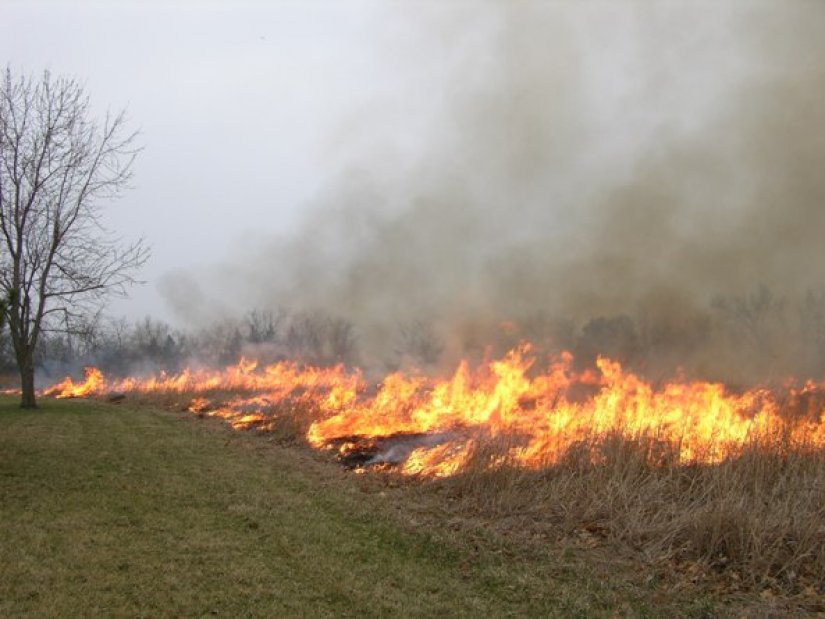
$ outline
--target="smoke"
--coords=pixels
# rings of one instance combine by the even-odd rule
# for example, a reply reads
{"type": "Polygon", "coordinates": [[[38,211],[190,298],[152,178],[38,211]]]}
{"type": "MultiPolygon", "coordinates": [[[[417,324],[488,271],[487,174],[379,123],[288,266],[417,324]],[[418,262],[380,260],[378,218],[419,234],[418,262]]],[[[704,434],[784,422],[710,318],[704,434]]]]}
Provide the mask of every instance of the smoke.
{"type": "Polygon", "coordinates": [[[450,360],[500,338],[502,321],[513,321],[522,335],[537,316],[572,319],[576,329],[599,316],[630,315],[646,333],[681,333],[671,340],[699,339],[706,353],[695,365],[714,370],[737,363],[734,353],[719,356],[723,343],[695,335],[719,295],[746,300],[738,313],[748,313],[748,295],[763,285],[780,297],[802,294],[825,283],[825,130],[825,3],[798,0],[789,2],[664,3],[636,2],[502,2],[417,8],[415,17],[398,5],[396,18],[413,24],[380,40],[385,61],[408,97],[371,108],[370,118],[356,118],[347,135],[360,135],[344,168],[331,178],[311,208],[299,233],[245,253],[218,278],[222,297],[242,299],[249,305],[281,305],[333,312],[356,323],[363,348],[380,358],[400,325],[420,320],[435,325],[450,360]]]}

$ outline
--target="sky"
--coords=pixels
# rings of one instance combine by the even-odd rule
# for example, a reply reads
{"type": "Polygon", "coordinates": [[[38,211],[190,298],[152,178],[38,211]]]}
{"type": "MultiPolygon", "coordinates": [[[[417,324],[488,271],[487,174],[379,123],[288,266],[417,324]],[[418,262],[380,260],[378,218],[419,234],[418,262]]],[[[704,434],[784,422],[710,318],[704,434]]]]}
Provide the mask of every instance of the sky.
{"type": "MultiPolygon", "coordinates": [[[[16,72],[36,74],[46,69],[56,74],[76,77],[86,88],[99,112],[125,108],[144,149],[136,164],[133,187],[107,210],[108,225],[125,239],[144,237],[153,255],[139,275],[147,283],[132,290],[128,300],[114,300],[109,311],[136,319],[147,314],[178,322],[190,319],[167,302],[182,286],[167,275],[210,271],[211,266],[233,262],[234,255],[293,231],[330,187],[332,178],[358,172],[358,168],[403,167],[406,155],[424,150],[421,143],[448,99],[484,76],[486,45],[497,36],[498,22],[477,3],[455,2],[392,3],[360,0],[273,2],[3,0],[0,4],[0,58],[16,72]],[[466,72],[462,64],[473,54],[479,76],[466,72]]],[[[586,26],[610,44],[597,52],[587,74],[602,93],[591,101],[595,106],[620,99],[633,84],[633,56],[626,37],[629,13],[601,2],[586,26]]],[[[603,139],[622,150],[622,131],[639,131],[627,120],[603,139]]]]}
{"type": "MultiPolygon", "coordinates": [[[[165,274],[229,260],[237,247],[292,230],[326,178],[347,161],[347,149],[358,145],[356,128],[376,105],[387,107],[399,97],[409,103],[416,70],[401,72],[377,52],[379,42],[393,40],[404,46],[404,25],[375,2],[119,2],[4,0],[0,3],[0,60],[17,73],[37,74],[46,69],[54,74],[73,76],[83,83],[97,111],[126,109],[131,127],[139,130],[143,151],[137,160],[132,189],[106,209],[109,227],[127,239],[143,236],[151,247],[152,257],[138,276],[147,283],[131,290],[130,299],[113,301],[110,311],[136,318],[149,314],[174,321],[182,318],[171,312],[157,286],[165,274]]],[[[414,128],[410,126],[408,138],[415,141],[414,128]]]]}
{"type": "Polygon", "coordinates": [[[539,311],[578,320],[627,313],[662,327],[702,314],[716,295],[744,295],[762,285],[798,295],[825,282],[824,207],[825,117],[825,4],[817,0],[664,1],[638,0],[548,1],[381,1],[348,0],[272,2],[1,0],[0,5],[0,61],[23,73],[49,71],[81,80],[99,111],[126,108],[144,148],[135,166],[134,187],[108,209],[107,222],[123,238],[145,237],[153,254],[129,300],[113,302],[109,312],[135,318],[150,314],[179,326],[202,325],[230,312],[283,305],[341,314],[356,323],[364,346],[387,344],[399,324],[423,318],[434,322],[460,355],[475,340],[490,340],[503,320],[524,321],[539,311]]]}

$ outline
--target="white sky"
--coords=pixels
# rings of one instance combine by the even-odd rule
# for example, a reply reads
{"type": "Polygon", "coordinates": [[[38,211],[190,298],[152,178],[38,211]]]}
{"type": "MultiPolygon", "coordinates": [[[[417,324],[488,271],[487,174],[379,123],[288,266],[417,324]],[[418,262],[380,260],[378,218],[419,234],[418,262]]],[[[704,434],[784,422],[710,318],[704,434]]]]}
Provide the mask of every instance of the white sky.
{"type": "Polygon", "coordinates": [[[168,317],[155,283],[166,272],[222,261],[238,244],[288,231],[299,220],[301,211],[338,166],[346,165],[347,149],[358,148],[358,126],[377,110],[391,108],[392,99],[408,99],[415,94],[415,71],[399,71],[394,59],[386,58],[387,41],[400,50],[415,43],[403,39],[414,35],[377,2],[71,2],[24,0],[1,0],[0,5],[0,61],[17,72],[38,73],[44,69],[79,78],[100,110],[126,108],[145,148],[136,165],[134,187],[110,208],[110,225],[126,238],[144,236],[152,248],[152,259],[139,275],[149,283],[132,291],[130,300],[113,302],[112,313],[168,317]]]}
{"type": "MultiPolygon", "coordinates": [[[[144,237],[152,248],[152,259],[139,275],[147,284],[132,290],[131,299],[112,303],[111,312],[137,318],[147,314],[170,320],[174,319],[156,286],[167,272],[209,269],[209,265],[230,261],[233,253],[294,230],[316,194],[329,191],[330,179],[360,160],[390,171],[394,161],[404,161],[403,153],[419,153],[440,107],[456,88],[454,64],[466,63],[459,46],[477,50],[480,40],[495,38],[495,26],[485,22],[474,2],[393,2],[377,0],[279,1],[84,1],[0,0],[0,62],[17,72],[38,73],[44,69],[79,78],[100,110],[126,108],[145,148],[137,162],[133,188],[110,208],[110,226],[125,238],[144,237]],[[445,29],[433,37],[427,28],[445,29]]],[[[577,26],[585,29],[588,52],[582,65],[593,94],[587,114],[602,137],[597,155],[620,161],[630,139],[638,141],[686,109],[697,117],[718,99],[718,85],[739,68],[718,66],[710,52],[726,41],[729,15],[724,11],[707,14],[700,38],[692,39],[688,15],[645,28],[669,28],[670,53],[696,58],[689,71],[672,72],[673,58],[648,51],[638,44],[636,13],[618,2],[572,3],[588,15],[577,26]],[[648,72],[651,58],[659,64],[654,83],[648,72]],[[667,88],[649,88],[674,74],[667,88]]],[[[690,115],[675,119],[689,126],[690,115]]]]}

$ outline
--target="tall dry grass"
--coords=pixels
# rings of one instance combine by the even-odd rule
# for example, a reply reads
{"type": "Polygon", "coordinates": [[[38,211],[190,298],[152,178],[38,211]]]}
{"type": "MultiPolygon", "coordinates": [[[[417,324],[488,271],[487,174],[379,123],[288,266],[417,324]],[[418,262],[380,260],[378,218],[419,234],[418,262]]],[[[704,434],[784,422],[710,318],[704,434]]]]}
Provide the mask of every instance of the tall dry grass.
{"type": "Polygon", "coordinates": [[[645,436],[633,439],[613,434],[585,441],[569,451],[555,464],[536,471],[519,468],[506,459],[514,444],[507,436],[475,444],[467,466],[459,475],[435,482],[440,491],[448,493],[453,510],[486,519],[490,526],[520,531],[524,537],[541,540],[586,534],[592,541],[619,544],[650,562],[678,567],[698,564],[747,588],[765,587],[791,595],[803,591],[825,596],[825,452],[790,442],[784,436],[760,437],[735,456],[715,465],[679,464],[676,452],[645,436]]]}
{"type": "MultiPolygon", "coordinates": [[[[825,451],[790,439],[786,433],[755,437],[738,453],[717,464],[680,464],[678,448],[648,436],[628,437],[620,431],[583,440],[557,460],[535,471],[518,466],[510,456],[520,445],[518,436],[476,437],[465,466],[458,475],[440,479],[397,478],[400,484],[437,494],[438,509],[520,537],[541,553],[548,540],[575,540],[620,547],[655,568],[678,570],[698,567],[745,590],[764,590],[790,595],[806,592],[825,598],[825,451]]],[[[264,411],[266,419],[235,428],[262,432],[279,443],[302,443],[310,425],[322,413],[300,396],[284,400],[264,411]]],[[[193,394],[150,394],[132,400],[184,410],[193,394]]],[[[234,395],[215,391],[206,395],[211,404],[198,414],[207,416],[234,395]]],[[[380,471],[393,473],[385,466],[380,471]]]]}

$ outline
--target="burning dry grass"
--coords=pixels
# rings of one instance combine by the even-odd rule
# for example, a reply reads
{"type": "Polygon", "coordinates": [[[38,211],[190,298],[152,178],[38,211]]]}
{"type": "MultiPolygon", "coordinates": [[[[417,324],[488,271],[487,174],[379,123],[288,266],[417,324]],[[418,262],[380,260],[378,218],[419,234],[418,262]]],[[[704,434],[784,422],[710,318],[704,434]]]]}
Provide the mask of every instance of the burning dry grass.
{"type": "Polygon", "coordinates": [[[284,365],[255,373],[253,364],[229,369],[227,382],[210,375],[204,383],[178,377],[127,384],[135,398],[225,420],[235,429],[262,432],[282,443],[303,443],[332,452],[342,464],[366,473],[380,472],[424,505],[420,512],[435,525],[445,517],[489,530],[535,555],[568,545],[602,548],[629,558],[654,580],[669,580],[698,591],[736,593],[751,599],[776,598],[781,608],[825,612],[825,394],[821,385],[810,382],[776,389],[758,388],[735,393],[718,384],[678,381],[653,386],[608,360],[600,360],[600,373],[572,371],[569,358],[562,358],[545,373],[530,373],[532,362],[523,348],[473,374],[463,365],[449,382],[394,375],[369,389],[359,373],[284,365]]]}
{"type": "MultiPolygon", "coordinates": [[[[349,468],[380,476],[403,493],[403,508],[440,528],[445,520],[473,529],[486,530],[528,554],[539,555],[565,548],[600,549],[638,566],[648,583],[668,582],[674,589],[739,596],[745,605],[767,603],[783,612],[825,612],[825,451],[799,442],[789,433],[755,436],[735,455],[715,464],[680,463],[678,447],[649,436],[630,437],[618,431],[579,441],[554,462],[537,469],[525,468],[513,455],[525,439],[514,434],[474,434],[463,457],[461,469],[448,476],[408,475],[388,458],[376,459],[376,453],[391,453],[390,445],[402,445],[414,453],[419,438],[402,435],[377,441],[349,436],[330,446],[337,459],[349,468]]],[[[228,420],[235,429],[257,431],[281,443],[305,443],[307,431],[319,413],[306,398],[279,402],[239,418],[232,408],[218,403],[233,394],[212,393],[209,398],[194,399],[195,412],[201,416],[222,417],[221,411],[233,411],[228,420]]]]}
{"type": "Polygon", "coordinates": [[[636,585],[626,574],[594,570],[586,561],[572,562],[551,551],[534,557],[512,552],[497,542],[468,536],[442,521],[429,524],[412,514],[416,506],[429,503],[407,484],[390,489],[387,476],[351,475],[303,448],[273,449],[270,442],[250,433],[226,434],[220,426],[145,406],[46,401],[40,411],[19,411],[10,399],[0,400],[0,559],[0,615],[12,617],[142,616],[381,617],[406,615],[427,617],[532,616],[651,616],[665,608],[671,616],[702,616],[712,605],[685,592],[654,601],[651,589],[636,585]]]}

